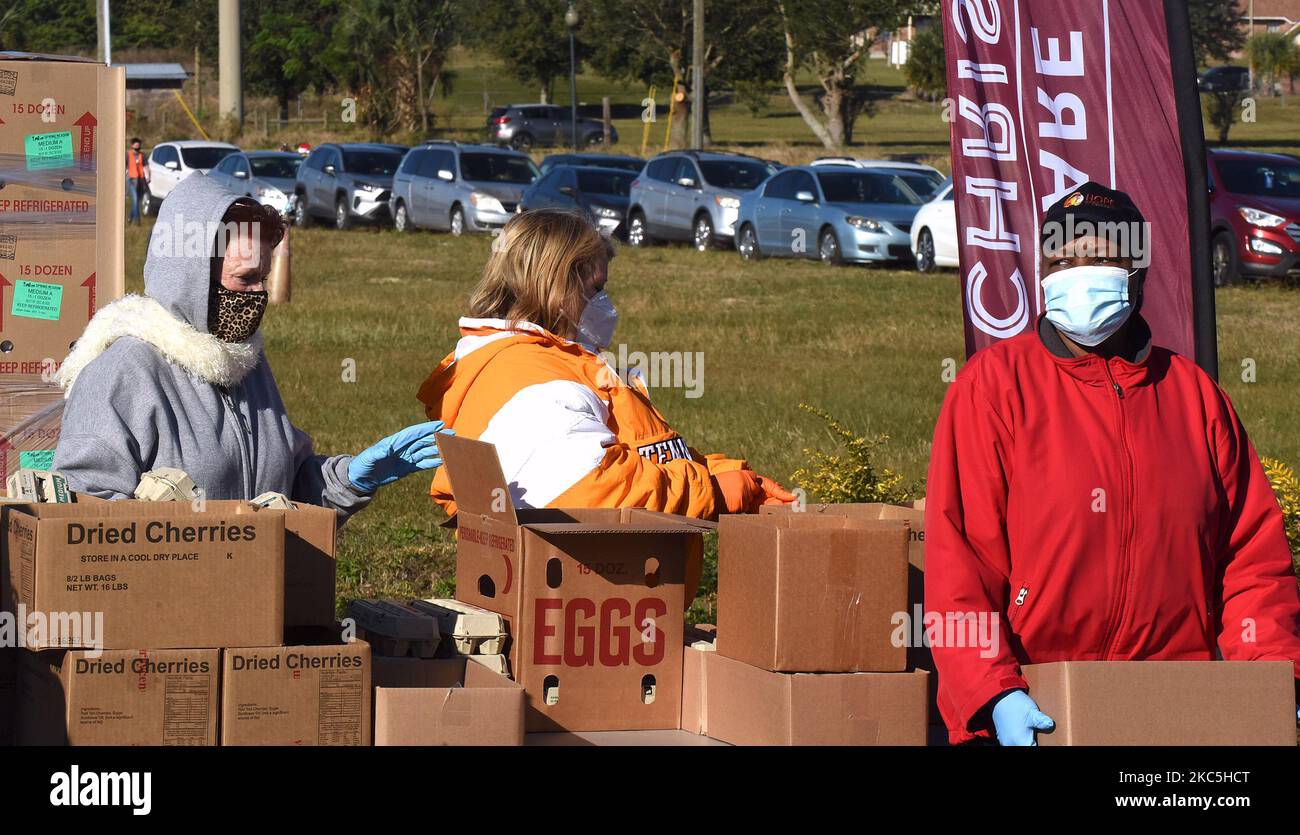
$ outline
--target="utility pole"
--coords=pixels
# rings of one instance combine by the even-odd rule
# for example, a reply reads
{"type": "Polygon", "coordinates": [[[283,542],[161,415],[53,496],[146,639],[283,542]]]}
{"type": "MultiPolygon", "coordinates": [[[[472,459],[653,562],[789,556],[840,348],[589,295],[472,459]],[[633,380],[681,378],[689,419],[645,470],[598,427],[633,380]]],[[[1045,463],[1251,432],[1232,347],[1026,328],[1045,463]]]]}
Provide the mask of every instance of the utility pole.
{"type": "Polygon", "coordinates": [[[96,5],[98,35],[99,59],[107,65],[111,65],[111,26],[109,0],[97,0],[96,5]]]}
{"type": "Polygon", "coordinates": [[[241,50],[240,43],[240,0],[218,0],[219,50],[219,114],[221,118],[231,117],[238,127],[242,128],[243,116],[241,50]]]}
{"type": "Polygon", "coordinates": [[[692,147],[699,149],[704,146],[704,104],[705,100],[704,81],[704,8],[705,0],[693,0],[692,102],[692,147]]]}

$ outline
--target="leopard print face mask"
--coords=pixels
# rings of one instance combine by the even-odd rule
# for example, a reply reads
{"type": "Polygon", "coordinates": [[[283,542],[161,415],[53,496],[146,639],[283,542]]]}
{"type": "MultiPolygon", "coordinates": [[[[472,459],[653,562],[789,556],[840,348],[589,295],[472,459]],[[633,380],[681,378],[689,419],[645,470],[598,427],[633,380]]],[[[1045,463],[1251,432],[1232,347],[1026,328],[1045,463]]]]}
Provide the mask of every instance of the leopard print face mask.
{"type": "Polygon", "coordinates": [[[257,330],[268,303],[268,291],[253,291],[235,292],[218,284],[213,286],[210,296],[208,319],[210,333],[226,342],[244,342],[257,330]]]}

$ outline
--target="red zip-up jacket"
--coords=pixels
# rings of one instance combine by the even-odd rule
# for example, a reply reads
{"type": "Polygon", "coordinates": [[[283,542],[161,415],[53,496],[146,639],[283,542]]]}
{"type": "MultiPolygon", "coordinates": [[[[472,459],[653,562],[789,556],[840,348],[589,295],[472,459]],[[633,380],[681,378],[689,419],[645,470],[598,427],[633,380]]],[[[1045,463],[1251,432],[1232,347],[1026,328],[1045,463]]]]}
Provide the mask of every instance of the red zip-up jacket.
{"type": "Polygon", "coordinates": [[[1007,689],[1027,688],[1020,665],[1063,660],[1212,660],[1218,651],[1228,660],[1291,660],[1300,671],[1300,596],[1278,504],[1252,446],[1226,394],[1193,361],[1150,344],[1134,360],[1069,355],[1052,326],[1041,319],[1038,333],[1026,333],[982,350],[971,359],[950,386],[937,424],[926,489],[926,618],[944,617],[946,635],[930,633],[939,680],[938,703],[953,744],[990,734],[984,705],[1007,689]],[[982,641],[968,624],[997,616],[1000,641],[982,641]]]}

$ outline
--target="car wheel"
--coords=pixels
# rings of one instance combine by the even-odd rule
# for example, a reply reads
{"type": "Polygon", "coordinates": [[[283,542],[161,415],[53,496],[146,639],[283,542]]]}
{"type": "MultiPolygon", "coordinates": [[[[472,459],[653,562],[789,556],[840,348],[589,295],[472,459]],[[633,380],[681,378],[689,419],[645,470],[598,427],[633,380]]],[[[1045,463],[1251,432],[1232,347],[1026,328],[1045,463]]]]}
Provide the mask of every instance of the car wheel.
{"type": "Polygon", "coordinates": [[[627,235],[627,241],[630,246],[637,247],[649,246],[652,242],[647,230],[644,214],[639,211],[634,211],[628,220],[627,235]]]}
{"type": "Polygon", "coordinates": [[[915,263],[917,271],[923,273],[930,273],[936,270],[934,239],[931,232],[928,228],[924,228],[919,232],[915,257],[915,263]]]}
{"type": "Polygon", "coordinates": [[[534,141],[533,137],[527,133],[515,135],[510,142],[511,147],[520,151],[527,151],[532,148],[534,141]]]}
{"type": "Polygon", "coordinates": [[[308,210],[306,196],[305,194],[298,194],[295,202],[294,213],[293,217],[295,226],[301,228],[305,228],[310,226],[312,222],[312,218],[308,210]]]}
{"type": "Polygon", "coordinates": [[[457,236],[463,235],[465,231],[465,218],[463,210],[458,204],[451,211],[449,222],[449,230],[452,235],[457,236]]]}
{"type": "Polygon", "coordinates": [[[696,218],[693,228],[692,240],[696,251],[704,252],[711,248],[714,242],[714,232],[712,222],[707,215],[702,214],[696,218]]]}
{"type": "Polygon", "coordinates": [[[398,201],[395,207],[393,220],[395,231],[404,232],[410,231],[408,212],[404,201],[398,201]]]}
{"type": "Polygon", "coordinates": [[[737,239],[737,249],[743,261],[755,261],[763,258],[760,250],[755,231],[751,224],[746,223],[740,230],[737,239]]]}
{"type": "Polygon", "coordinates": [[[834,231],[828,228],[823,230],[819,238],[819,246],[818,251],[820,260],[823,264],[836,265],[843,263],[839,243],[834,231]]]}
{"type": "Polygon", "coordinates": [[[1212,270],[1214,285],[1220,287],[1231,285],[1239,278],[1239,265],[1234,236],[1229,232],[1225,231],[1220,233],[1213,239],[1212,248],[1212,270]]]}
{"type": "Polygon", "coordinates": [[[146,185],[141,196],[140,209],[143,216],[151,216],[157,213],[157,200],[152,194],[146,185]]]}
{"type": "Polygon", "coordinates": [[[335,225],[338,230],[347,230],[352,225],[346,197],[347,196],[341,195],[336,199],[335,212],[335,225]]]}

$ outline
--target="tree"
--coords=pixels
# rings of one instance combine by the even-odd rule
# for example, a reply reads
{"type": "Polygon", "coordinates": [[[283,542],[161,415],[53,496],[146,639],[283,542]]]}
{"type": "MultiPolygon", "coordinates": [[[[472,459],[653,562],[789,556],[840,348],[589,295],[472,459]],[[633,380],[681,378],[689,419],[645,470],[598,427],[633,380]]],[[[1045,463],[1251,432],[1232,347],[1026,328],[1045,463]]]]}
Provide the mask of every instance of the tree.
{"type": "Polygon", "coordinates": [[[1288,35],[1279,33],[1261,33],[1253,36],[1246,43],[1245,50],[1256,75],[1256,79],[1271,95],[1274,91],[1276,83],[1283,78],[1291,79],[1293,87],[1294,77],[1300,69],[1300,49],[1288,35]]]}
{"type": "MultiPolygon", "coordinates": [[[[675,83],[684,99],[672,102],[672,132],[669,143],[674,147],[685,147],[688,141],[693,12],[691,0],[591,0],[579,9],[586,21],[581,31],[590,48],[590,63],[605,76],[658,85],[661,90],[670,90],[675,83]]],[[[774,12],[771,0],[712,0],[706,4],[704,72],[706,92],[715,84],[720,86],[740,78],[774,78],[779,59],[774,12]]],[[[706,101],[704,119],[706,143],[710,142],[706,101]]]]}
{"type": "Polygon", "coordinates": [[[1241,23],[1242,13],[1239,0],[1188,0],[1187,4],[1192,38],[1193,55],[1197,66],[1205,66],[1210,60],[1227,61],[1244,46],[1246,35],[1241,23]]]}
{"type": "Polygon", "coordinates": [[[552,102],[555,77],[567,76],[570,66],[568,31],[564,21],[567,6],[560,0],[541,2],[534,0],[492,0],[473,6],[471,37],[473,43],[484,46],[505,64],[506,71],[524,83],[535,84],[539,89],[539,100],[544,103],[552,102]]]}
{"type": "Polygon", "coordinates": [[[242,23],[245,57],[243,63],[244,77],[251,91],[276,97],[280,119],[288,119],[290,101],[308,88],[323,86],[329,79],[329,74],[319,56],[328,48],[329,32],[339,17],[337,3],[329,0],[311,4],[300,3],[295,0],[261,0],[257,5],[245,5],[242,23]]]}
{"type": "Polygon", "coordinates": [[[1207,94],[1207,115],[1210,122],[1218,130],[1218,140],[1220,144],[1227,144],[1230,130],[1235,122],[1245,96],[1245,91],[1236,90],[1234,91],[1224,91],[1207,94]]]}
{"type": "Polygon", "coordinates": [[[909,56],[903,67],[904,77],[908,85],[918,97],[926,98],[933,101],[943,97],[946,93],[946,62],[942,29],[937,25],[919,31],[913,39],[909,56]]]}
{"type": "Polygon", "coordinates": [[[94,54],[97,47],[97,30],[93,4],[82,0],[9,0],[1,6],[7,6],[0,13],[0,42],[5,50],[66,54],[70,53],[88,55],[94,54]]]}
{"type": "Polygon", "coordinates": [[[396,130],[411,132],[427,127],[424,95],[425,77],[431,73],[436,77],[454,40],[453,0],[344,0],[330,59],[336,78],[350,86],[367,123],[381,132],[396,130]]]}
{"type": "Polygon", "coordinates": [[[783,78],[790,99],[813,133],[828,149],[837,149],[851,142],[855,118],[871,104],[867,91],[856,84],[856,76],[872,45],[885,31],[896,28],[901,17],[898,4],[889,0],[838,0],[830,4],[815,0],[782,0],[778,3],[786,48],[783,78]],[[816,114],[796,84],[796,75],[802,67],[813,73],[821,89],[816,99],[822,114],[816,114]]]}

